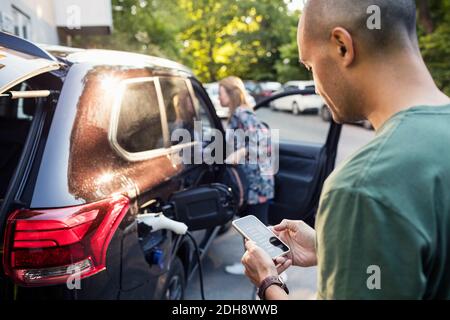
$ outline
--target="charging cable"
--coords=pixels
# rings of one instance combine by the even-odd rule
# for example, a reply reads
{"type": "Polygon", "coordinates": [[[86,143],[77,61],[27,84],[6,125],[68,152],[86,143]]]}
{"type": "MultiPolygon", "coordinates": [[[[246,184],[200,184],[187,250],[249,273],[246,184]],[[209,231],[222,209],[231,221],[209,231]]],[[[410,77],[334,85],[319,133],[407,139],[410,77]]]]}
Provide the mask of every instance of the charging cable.
{"type": "Polygon", "coordinates": [[[206,300],[204,290],[203,275],[200,251],[197,243],[195,239],[192,234],[188,232],[188,228],[186,224],[179,222],[173,220],[168,218],[162,213],[145,213],[137,216],[138,223],[143,223],[150,227],[153,232],[164,229],[171,231],[179,235],[187,235],[192,242],[194,246],[197,258],[198,265],[201,296],[202,300],[206,300]]]}
{"type": "Polygon", "coordinates": [[[201,292],[201,296],[202,300],[206,300],[204,290],[203,274],[201,261],[201,257],[199,249],[197,243],[195,239],[190,232],[187,232],[187,235],[191,240],[195,248],[195,250],[197,258],[199,274],[200,288],[201,292]]]}

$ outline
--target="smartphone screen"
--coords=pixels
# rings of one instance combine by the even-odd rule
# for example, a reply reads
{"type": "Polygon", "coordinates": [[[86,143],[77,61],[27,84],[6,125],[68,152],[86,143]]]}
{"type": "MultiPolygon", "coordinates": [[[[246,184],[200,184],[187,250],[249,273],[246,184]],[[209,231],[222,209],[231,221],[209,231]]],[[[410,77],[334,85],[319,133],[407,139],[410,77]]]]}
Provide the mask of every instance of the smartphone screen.
{"type": "Polygon", "coordinates": [[[289,247],[285,244],[268,228],[257,218],[251,215],[236,220],[232,223],[234,228],[242,235],[247,239],[255,242],[258,246],[264,250],[274,259],[280,256],[284,255],[290,251],[289,247]]]}

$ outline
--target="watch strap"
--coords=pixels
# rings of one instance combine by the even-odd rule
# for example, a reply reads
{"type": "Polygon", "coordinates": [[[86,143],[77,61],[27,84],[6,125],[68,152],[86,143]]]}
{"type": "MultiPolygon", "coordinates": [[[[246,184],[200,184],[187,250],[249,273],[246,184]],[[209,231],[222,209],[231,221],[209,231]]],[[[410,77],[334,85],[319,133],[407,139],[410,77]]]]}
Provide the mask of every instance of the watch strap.
{"type": "Polygon", "coordinates": [[[261,300],[265,300],[265,293],[268,288],[273,285],[276,285],[283,289],[289,295],[289,291],[286,285],[281,279],[280,277],[274,276],[269,276],[263,280],[258,290],[258,295],[261,300]]]}

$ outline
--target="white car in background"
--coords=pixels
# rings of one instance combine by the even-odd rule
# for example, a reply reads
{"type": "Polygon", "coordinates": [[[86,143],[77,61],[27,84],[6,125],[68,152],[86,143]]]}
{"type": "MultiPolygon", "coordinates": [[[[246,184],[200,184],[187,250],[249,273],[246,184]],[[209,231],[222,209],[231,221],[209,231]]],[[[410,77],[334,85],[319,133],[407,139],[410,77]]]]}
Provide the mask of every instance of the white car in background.
{"type": "Polygon", "coordinates": [[[318,113],[326,104],[323,98],[315,93],[315,86],[314,81],[290,81],[283,85],[283,89],[274,94],[277,94],[288,91],[297,90],[310,90],[313,92],[311,94],[295,95],[289,96],[275,100],[270,104],[271,110],[280,110],[291,111],[295,116],[301,113],[310,112],[314,112],[318,113]]]}
{"type": "MultiPolygon", "coordinates": [[[[224,107],[220,104],[219,95],[219,84],[216,82],[212,83],[206,84],[204,86],[216,110],[216,112],[219,118],[223,119],[227,119],[229,116],[229,108],[224,107]]],[[[255,106],[256,104],[255,100],[251,95],[247,93],[247,99],[251,106],[255,106]]]]}

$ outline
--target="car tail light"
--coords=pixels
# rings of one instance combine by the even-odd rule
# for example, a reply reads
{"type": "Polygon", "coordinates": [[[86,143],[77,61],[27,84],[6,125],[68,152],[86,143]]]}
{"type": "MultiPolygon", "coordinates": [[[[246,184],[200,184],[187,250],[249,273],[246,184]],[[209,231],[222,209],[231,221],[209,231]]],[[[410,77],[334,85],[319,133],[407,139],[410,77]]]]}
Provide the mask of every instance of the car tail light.
{"type": "Polygon", "coordinates": [[[267,97],[268,97],[272,96],[273,92],[271,91],[269,91],[265,90],[267,91],[262,91],[262,96],[267,97]]]}
{"type": "Polygon", "coordinates": [[[86,205],[58,209],[38,210],[17,210],[8,218],[4,244],[4,272],[18,284],[25,286],[38,286],[65,283],[75,272],[81,279],[100,272],[106,268],[106,253],[111,239],[128,210],[130,200],[123,195],[86,205]]]}

